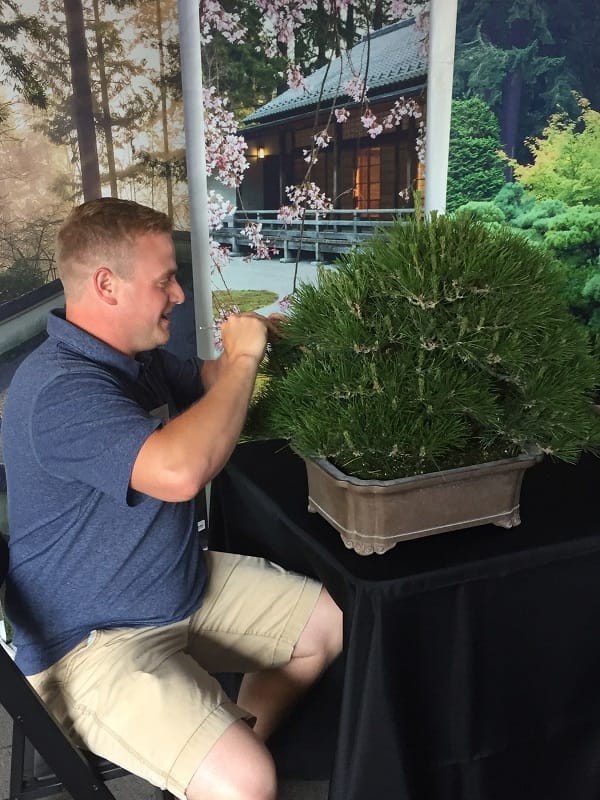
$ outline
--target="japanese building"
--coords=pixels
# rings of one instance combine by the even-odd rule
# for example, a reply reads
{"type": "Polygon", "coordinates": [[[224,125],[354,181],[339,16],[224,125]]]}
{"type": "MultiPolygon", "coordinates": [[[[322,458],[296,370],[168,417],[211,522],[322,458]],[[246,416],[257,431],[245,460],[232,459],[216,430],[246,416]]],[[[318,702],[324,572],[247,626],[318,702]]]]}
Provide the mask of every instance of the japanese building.
{"type": "Polygon", "coordinates": [[[418,127],[425,115],[425,101],[427,64],[423,46],[423,35],[412,18],[371,33],[345,54],[305,78],[305,88],[287,89],[246,118],[242,132],[248,144],[247,156],[251,164],[243,181],[240,194],[241,206],[246,209],[276,209],[289,202],[284,187],[301,183],[305,180],[314,181],[333,202],[336,209],[389,209],[404,208],[413,204],[406,196],[406,190],[422,188],[423,172],[417,153],[418,127]],[[383,125],[383,131],[373,138],[360,119],[365,112],[364,104],[349,97],[344,90],[346,83],[357,75],[365,82],[370,113],[377,118],[371,125],[383,125]],[[422,114],[420,119],[408,114],[396,115],[396,123],[389,128],[382,124],[400,97],[411,107],[416,102],[422,114]],[[317,150],[318,160],[310,169],[306,159],[316,136],[324,130],[330,138],[327,148],[317,150]],[[338,123],[335,111],[345,109],[350,113],[346,121],[338,123]]]}

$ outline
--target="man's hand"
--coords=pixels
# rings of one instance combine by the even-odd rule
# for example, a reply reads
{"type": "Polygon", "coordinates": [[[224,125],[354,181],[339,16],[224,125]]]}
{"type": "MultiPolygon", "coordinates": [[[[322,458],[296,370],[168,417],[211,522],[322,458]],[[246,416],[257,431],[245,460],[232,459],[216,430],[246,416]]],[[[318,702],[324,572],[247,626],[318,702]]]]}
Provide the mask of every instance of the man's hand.
{"type": "Polygon", "coordinates": [[[220,330],[224,354],[229,362],[241,356],[248,356],[256,360],[257,365],[264,355],[266,346],[269,327],[268,319],[254,312],[248,312],[240,314],[234,314],[226,318],[221,324],[220,330]]]}
{"type": "Polygon", "coordinates": [[[260,354],[257,358],[257,365],[264,355],[265,344],[261,337],[266,330],[267,342],[275,342],[280,336],[279,323],[288,317],[284,314],[275,312],[266,317],[254,312],[245,312],[240,314],[230,316],[221,325],[221,335],[224,349],[220,356],[213,360],[206,360],[202,367],[201,377],[204,390],[208,391],[216,382],[223,368],[229,360],[239,354],[238,347],[245,348],[247,343],[244,338],[248,331],[248,326],[252,329],[250,334],[251,338],[258,334],[258,342],[263,342],[259,348],[260,354]],[[251,323],[240,321],[246,318],[252,318],[260,322],[258,329],[251,323]],[[226,340],[222,334],[227,324],[226,340]],[[230,326],[228,324],[230,320],[238,320],[230,326]],[[236,338],[242,335],[242,341],[238,343],[236,338]]]}

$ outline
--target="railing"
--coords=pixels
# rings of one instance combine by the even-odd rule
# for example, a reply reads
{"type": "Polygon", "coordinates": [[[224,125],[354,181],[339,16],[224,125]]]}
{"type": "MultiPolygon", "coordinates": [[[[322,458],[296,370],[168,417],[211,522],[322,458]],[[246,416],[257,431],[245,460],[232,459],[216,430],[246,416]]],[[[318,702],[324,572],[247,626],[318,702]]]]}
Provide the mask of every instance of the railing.
{"type": "Polygon", "coordinates": [[[283,260],[290,259],[290,250],[301,250],[314,251],[316,261],[325,253],[342,253],[372,237],[377,231],[391,225],[395,218],[412,216],[414,209],[368,209],[332,210],[327,212],[305,211],[304,220],[289,224],[277,218],[278,210],[261,210],[237,211],[228,218],[226,226],[214,232],[213,236],[217,241],[228,244],[232,247],[232,254],[239,253],[240,246],[250,246],[250,241],[244,230],[248,224],[260,224],[261,233],[270,245],[283,247],[283,260]]]}

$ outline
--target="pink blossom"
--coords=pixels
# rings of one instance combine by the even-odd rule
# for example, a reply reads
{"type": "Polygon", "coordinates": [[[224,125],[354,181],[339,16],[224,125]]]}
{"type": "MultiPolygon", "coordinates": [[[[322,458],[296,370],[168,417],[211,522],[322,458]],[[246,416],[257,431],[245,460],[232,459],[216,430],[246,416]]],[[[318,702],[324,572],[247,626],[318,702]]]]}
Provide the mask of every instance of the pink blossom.
{"type": "Polygon", "coordinates": [[[314,140],[316,147],[320,149],[324,149],[328,147],[329,143],[332,139],[332,137],[325,128],[324,130],[314,135],[314,140]]]}
{"type": "Polygon", "coordinates": [[[390,7],[390,12],[393,17],[397,19],[402,19],[409,15],[410,8],[410,4],[404,0],[392,0],[390,7]]]}
{"type": "Polygon", "coordinates": [[[350,117],[350,113],[347,109],[343,108],[341,109],[335,109],[334,112],[336,119],[337,123],[343,123],[350,117]]]}
{"type": "Polygon", "coordinates": [[[360,76],[355,75],[344,84],[344,92],[356,102],[361,102],[368,90],[368,87],[360,76]]]}
{"type": "Polygon", "coordinates": [[[304,161],[311,165],[318,163],[318,158],[314,149],[311,150],[303,148],[303,157],[304,161]]]}
{"type": "Polygon", "coordinates": [[[301,91],[306,91],[306,84],[300,66],[296,64],[289,64],[287,70],[287,81],[289,88],[303,90],[301,91]]]}
{"type": "Polygon", "coordinates": [[[272,250],[269,246],[269,240],[264,238],[262,231],[262,223],[256,222],[248,222],[244,228],[244,232],[249,241],[252,253],[248,260],[254,257],[261,259],[270,259],[272,250]]]}
{"type": "Polygon", "coordinates": [[[428,5],[425,7],[423,7],[421,11],[415,15],[415,26],[416,30],[423,33],[428,34],[429,30],[430,20],[430,11],[428,5]]]}
{"type": "Polygon", "coordinates": [[[376,116],[368,109],[365,114],[361,116],[361,121],[364,127],[368,129],[372,124],[376,122],[376,116]]]}
{"type": "Polygon", "coordinates": [[[218,31],[229,41],[233,43],[241,41],[245,35],[245,30],[241,24],[240,14],[235,13],[224,10],[220,3],[215,0],[201,0],[200,5],[200,19],[201,41],[205,44],[211,41],[213,35],[213,31],[218,31]]]}
{"type": "Polygon", "coordinates": [[[426,156],[426,132],[425,123],[421,121],[418,127],[418,132],[416,140],[416,149],[419,162],[424,165],[426,156]]]}
{"type": "Polygon", "coordinates": [[[234,304],[233,304],[219,308],[218,313],[218,317],[214,319],[215,325],[215,331],[214,342],[217,350],[222,350],[223,346],[221,330],[222,323],[232,315],[241,313],[239,307],[234,304]]]}
{"type": "Polygon", "coordinates": [[[226,200],[219,194],[212,189],[208,195],[208,225],[211,230],[217,230],[222,227],[224,218],[229,215],[234,208],[233,204],[226,200]]]}
{"type": "Polygon", "coordinates": [[[225,266],[230,262],[230,248],[225,246],[220,246],[219,243],[211,239],[209,242],[209,251],[210,269],[211,273],[217,272],[220,274],[225,266]]]}
{"type": "Polygon", "coordinates": [[[414,99],[410,97],[408,101],[402,96],[394,102],[394,105],[383,121],[385,129],[391,129],[396,126],[400,125],[405,117],[409,118],[413,118],[417,120],[422,118],[422,110],[420,104],[414,99]]]}
{"type": "Polygon", "coordinates": [[[203,89],[206,158],[208,175],[214,175],[221,182],[227,186],[234,188],[240,184],[244,172],[248,169],[249,164],[245,156],[247,145],[243,137],[237,134],[237,125],[234,115],[226,108],[228,101],[227,95],[219,97],[214,86],[203,89]]]}
{"type": "Polygon", "coordinates": [[[305,11],[316,9],[317,5],[316,0],[255,0],[256,5],[262,13],[267,25],[263,37],[267,56],[272,57],[278,54],[277,43],[288,45],[294,40],[294,32],[306,21],[305,11]]]}
{"type": "Polygon", "coordinates": [[[383,132],[383,126],[377,122],[377,118],[368,108],[366,113],[360,117],[363,126],[367,131],[371,138],[375,138],[383,132]]]}
{"type": "Polygon", "coordinates": [[[289,313],[291,306],[291,300],[290,295],[286,295],[277,302],[280,308],[283,313],[289,313]]]}
{"type": "Polygon", "coordinates": [[[306,181],[301,184],[296,186],[287,186],[285,190],[291,205],[281,207],[278,213],[278,218],[288,224],[300,221],[307,210],[326,213],[333,208],[332,202],[320,189],[314,182],[306,181]]]}
{"type": "Polygon", "coordinates": [[[218,316],[215,320],[216,324],[220,325],[231,316],[241,313],[240,308],[235,304],[231,304],[227,306],[222,306],[218,311],[218,316]]]}
{"type": "Polygon", "coordinates": [[[286,224],[293,224],[300,221],[301,218],[298,207],[286,205],[279,208],[277,218],[282,221],[286,224]]]}
{"type": "Polygon", "coordinates": [[[415,28],[417,32],[424,34],[420,47],[420,54],[425,57],[427,56],[429,41],[430,11],[430,5],[428,0],[391,0],[390,7],[390,13],[393,18],[398,19],[404,19],[408,17],[415,17],[415,28]]]}
{"type": "Polygon", "coordinates": [[[389,10],[392,17],[396,19],[404,19],[410,17],[414,17],[418,31],[427,32],[429,9],[429,4],[428,0],[391,0],[389,10]]]}

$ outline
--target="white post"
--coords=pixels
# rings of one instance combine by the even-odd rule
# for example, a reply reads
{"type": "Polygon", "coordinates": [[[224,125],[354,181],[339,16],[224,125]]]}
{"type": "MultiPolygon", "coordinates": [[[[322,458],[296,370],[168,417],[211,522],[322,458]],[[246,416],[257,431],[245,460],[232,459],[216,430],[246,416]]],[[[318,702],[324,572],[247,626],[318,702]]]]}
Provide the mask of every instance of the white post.
{"type": "Polygon", "coordinates": [[[457,11],[457,0],[430,0],[430,24],[427,93],[426,146],[425,175],[425,195],[424,210],[427,217],[433,210],[444,214],[446,206],[447,179],[454,59],[457,11]]]}
{"type": "Polygon", "coordinates": [[[208,205],[205,140],[199,11],[198,0],[178,0],[178,8],[184,115],[188,188],[190,207],[190,226],[197,350],[199,356],[206,359],[215,358],[212,301],[212,293],[209,250],[208,205]]]}

